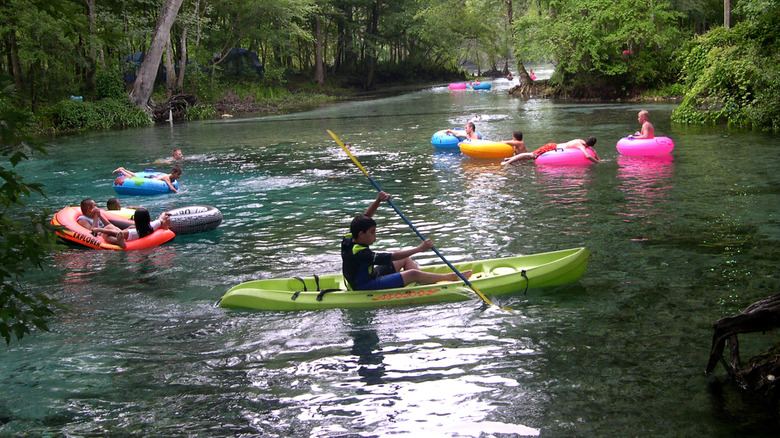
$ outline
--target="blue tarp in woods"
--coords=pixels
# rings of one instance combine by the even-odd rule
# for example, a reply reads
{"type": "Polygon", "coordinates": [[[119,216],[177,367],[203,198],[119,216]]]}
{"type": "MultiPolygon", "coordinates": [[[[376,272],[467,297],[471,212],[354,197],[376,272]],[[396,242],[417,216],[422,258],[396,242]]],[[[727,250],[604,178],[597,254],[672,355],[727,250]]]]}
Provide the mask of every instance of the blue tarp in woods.
{"type": "MultiPolygon", "coordinates": [[[[131,83],[135,82],[137,73],[144,59],[144,52],[135,52],[124,58],[125,66],[122,71],[126,83],[131,83]]],[[[155,80],[155,83],[164,83],[166,80],[166,69],[161,61],[155,80]]]]}
{"type": "Polygon", "coordinates": [[[226,58],[223,62],[223,67],[226,73],[236,75],[243,75],[252,72],[256,73],[258,76],[262,76],[264,69],[257,54],[255,52],[241,48],[233,48],[228,54],[226,58]]]}

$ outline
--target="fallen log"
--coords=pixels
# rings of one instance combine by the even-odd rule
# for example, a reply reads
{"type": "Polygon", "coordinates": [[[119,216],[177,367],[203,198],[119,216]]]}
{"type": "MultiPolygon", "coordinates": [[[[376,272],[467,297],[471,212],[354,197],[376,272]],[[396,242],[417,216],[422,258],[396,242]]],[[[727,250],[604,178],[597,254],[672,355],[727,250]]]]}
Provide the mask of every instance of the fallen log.
{"type": "Polygon", "coordinates": [[[187,109],[197,104],[198,100],[197,95],[193,94],[182,94],[171,96],[167,102],[155,105],[152,110],[152,114],[153,120],[157,123],[168,122],[172,120],[175,121],[181,121],[185,120],[187,109]]]}
{"type": "Polygon", "coordinates": [[[515,97],[525,98],[532,97],[545,97],[549,95],[547,88],[547,80],[538,80],[534,81],[529,79],[524,81],[519,85],[515,85],[508,90],[508,94],[509,94],[515,97]]]}
{"type": "Polygon", "coordinates": [[[739,353],[739,343],[736,335],[757,332],[765,332],[780,327],[780,293],[752,304],[741,313],[734,316],[722,318],[713,324],[714,331],[709,359],[705,372],[709,374],[714,370],[718,363],[722,363],[730,377],[747,390],[754,391],[773,392],[776,388],[777,377],[780,377],[780,343],[762,353],[751,358],[746,366],[742,366],[739,353]],[[724,349],[729,346],[729,362],[723,357],[724,349]]]}

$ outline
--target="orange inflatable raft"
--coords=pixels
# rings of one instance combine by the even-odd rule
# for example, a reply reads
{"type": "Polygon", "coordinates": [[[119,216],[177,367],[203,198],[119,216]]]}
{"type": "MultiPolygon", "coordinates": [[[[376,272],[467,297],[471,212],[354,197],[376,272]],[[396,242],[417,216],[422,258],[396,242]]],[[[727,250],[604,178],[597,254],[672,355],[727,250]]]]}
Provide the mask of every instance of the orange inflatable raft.
{"type": "MultiPolygon", "coordinates": [[[[107,243],[101,235],[93,236],[90,231],[79,224],[77,220],[82,213],[80,207],[66,207],[55,214],[51,221],[52,225],[63,228],[57,230],[56,234],[62,239],[95,249],[130,251],[155,247],[170,240],[176,235],[168,229],[158,229],[151,234],[142,238],[126,242],[126,247],[122,248],[118,245],[107,243]]],[[[133,224],[127,217],[105,210],[101,210],[107,219],[112,223],[122,229],[126,228],[133,224]]]]}

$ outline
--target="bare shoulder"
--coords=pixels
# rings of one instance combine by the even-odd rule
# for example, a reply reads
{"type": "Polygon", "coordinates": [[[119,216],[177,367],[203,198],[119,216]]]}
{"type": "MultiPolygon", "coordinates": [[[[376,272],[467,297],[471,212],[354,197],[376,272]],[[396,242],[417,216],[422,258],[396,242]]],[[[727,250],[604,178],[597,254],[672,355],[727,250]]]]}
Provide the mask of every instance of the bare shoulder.
{"type": "Polygon", "coordinates": [[[558,145],[562,148],[581,147],[585,147],[586,145],[585,141],[582,139],[574,139],[567,142],[558,145]]]}

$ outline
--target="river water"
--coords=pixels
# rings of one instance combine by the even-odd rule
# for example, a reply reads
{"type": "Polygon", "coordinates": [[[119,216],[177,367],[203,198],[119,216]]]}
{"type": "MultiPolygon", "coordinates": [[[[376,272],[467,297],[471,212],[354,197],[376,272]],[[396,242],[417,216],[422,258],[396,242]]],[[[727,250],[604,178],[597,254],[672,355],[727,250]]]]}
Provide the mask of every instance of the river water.
{"type": "MultiPolygon", "coordinates": [[[[714,322],[778,291],[779,192],[777,135],[671,125],[672,104],[575,103],[510,97],[505,79],[488,92],[458,91],[437,87],[398,96],[335,104],[296,113],[87,134],[54,140],[48,153],[18,166],[25,178],[45,184],[48,198],[33,197],[30,207],[56,210],[91,196],[101,205],[113,195],[111,171],[119,165],[142,171],[180,147],[186,156],[180,194],[151,197],[120,197],[124,205],[144,205],[153,212],[199,203],[218,207],[225,217],[222,226],[211,232],[180,237],[156,249],[126,253],[65,248],[52,256],[45,270],[32,272],[24,280],[28,289],[48,292],[64,306],[51,321],[51,332],[37,332],[4,348],[0,368],[0,435],[268,436],[272,437],[491,436],[770,436],[778,430],[777,410],[724,384],[724,369],[704,376],[714,322]],[[365,210],[376,191],[327,134],[328,128],[353,145],[353,152],[401,210],[452,262],[533,253],[583,246],[593,251],[590,264],[581,282],[498,297],[496,301],[514,312],[484,308],[479,300],[429,306],[299,312],[228,311],[215,305],[228,288],[246,280],[337,272],[340,268],[338,245],[352,216],[365,210]],[[460,125],[476,114],[483,116],[476,129],[490,139],[509,139],[513,130],[523,130],[528,148],[594,135],[603,162],[588,169],[546,169],[530,163],[513,167],[434,150],[429,141],[434,131],[460,125]],[[676,141],[672,159],[648,160],[619,156],[614,143],[637,129],[636,112],[648,108],[658,133],[676,141]]],[[[378,250],[392,250],[418,245],[418,239],[388,206],[379,210],[378,250]]],[[[744,358],[775,344],[775,334],[741,336],[744,358]]],[[[415,256],[421,264],[437,262],[433,252],[415,256]]]]}

